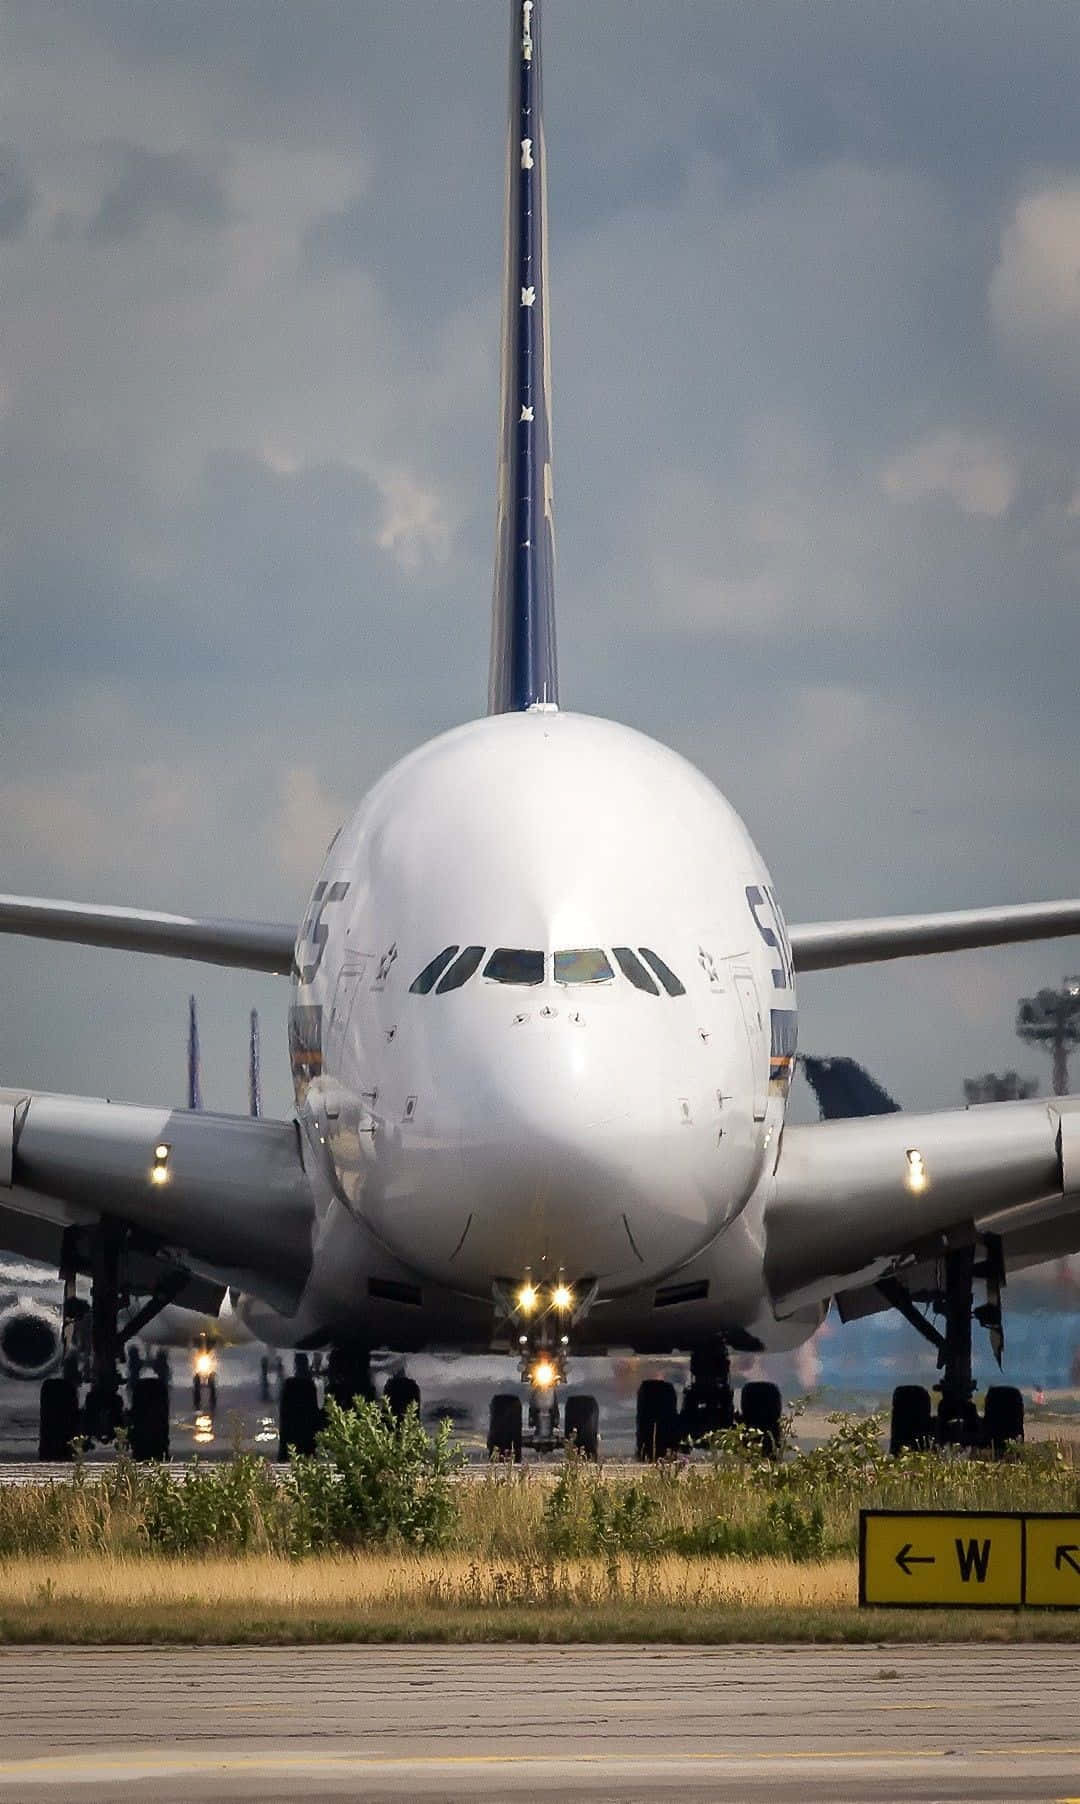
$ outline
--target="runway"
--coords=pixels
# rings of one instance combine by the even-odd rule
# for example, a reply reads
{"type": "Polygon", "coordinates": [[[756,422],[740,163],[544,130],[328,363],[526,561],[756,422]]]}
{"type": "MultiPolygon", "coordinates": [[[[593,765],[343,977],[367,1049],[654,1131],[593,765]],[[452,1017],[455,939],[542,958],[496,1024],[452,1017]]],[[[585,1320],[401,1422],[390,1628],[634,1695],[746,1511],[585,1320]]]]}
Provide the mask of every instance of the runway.
{"type": "Polygon", "coordinates": [[[1080,1798],[1080,1754],[1075,1649],[1049,1647],[896,1649],[643,1649],[494,1647],[461,1649],[0,1650],[0,1800],[122,1799],[134,1804],[217,1799],[285,1800],[516,1797],[636,1801],[687,1800],[1040,1800],[1080,1798]]]}

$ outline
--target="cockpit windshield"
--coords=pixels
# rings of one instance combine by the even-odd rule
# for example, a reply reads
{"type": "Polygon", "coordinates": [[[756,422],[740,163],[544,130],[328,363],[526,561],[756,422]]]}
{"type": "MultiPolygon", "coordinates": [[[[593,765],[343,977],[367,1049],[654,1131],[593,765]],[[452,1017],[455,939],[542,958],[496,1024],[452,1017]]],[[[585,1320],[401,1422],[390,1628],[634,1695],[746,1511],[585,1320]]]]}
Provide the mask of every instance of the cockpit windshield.
{"type": "Polygon", "coordinates": [[[459,988],[467,982],[479,965],[486,949],[482,946],[472,945],[465,948],[454,961],[439,982],[436,989],[437,995],[459,988]]]}
{"type": "Polygon", "coordinates": [[[613,952],[622,972],[636,988],[655,997],[659,995],[658,986],[637,955],[631,948],[623,946],[614,946],[613,952]]]}
{"type": "Polygon", "coordinates": [[[567,985],[576,984],[591,984],[613,981],[614,974],[606,953],[598,948],[579,949],[556,951],[554,955],[554,976],[556,982],[567,985]]]}
{"type": "Polygon", "coordinates": [[[685,987],[679,979],[656,953],[649,948],[643,946],[639,948],[641,955],[656,975],[668,995],[673,997],[685,995],[685,987]]]}
{"type": "Polygon", "coordinates": [[[543,983],[545,958],[542,950],[524,950],[501,947],[495,949],[484,967],[483,975],[486,979],[503,984],[536,986],[543,983]]]}
{"type": "Polygon", "coordinates": [[[424,995],[428,994],[451,960],[458,953],[459,947],[454,945],[444,949],[427,965],[410,986],[410,993],[424,995]]]}

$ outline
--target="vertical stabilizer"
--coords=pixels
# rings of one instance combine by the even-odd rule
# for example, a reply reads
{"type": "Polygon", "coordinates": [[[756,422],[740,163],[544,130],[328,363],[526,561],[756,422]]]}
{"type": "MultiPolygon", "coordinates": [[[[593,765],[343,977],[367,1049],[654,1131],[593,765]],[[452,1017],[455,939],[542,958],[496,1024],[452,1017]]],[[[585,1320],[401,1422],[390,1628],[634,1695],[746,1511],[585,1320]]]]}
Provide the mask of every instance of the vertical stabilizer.
{"type": "Polygon", "coordinates": [[[524,710],[537,703],[558,703],[554,583],[555,568],[551,468],[550,391],[548,328],[546,149],[541,118],[540,0],[512,0],[510,96],[506,197],[500,438],[496,546],[488,713],[524,710]]]}

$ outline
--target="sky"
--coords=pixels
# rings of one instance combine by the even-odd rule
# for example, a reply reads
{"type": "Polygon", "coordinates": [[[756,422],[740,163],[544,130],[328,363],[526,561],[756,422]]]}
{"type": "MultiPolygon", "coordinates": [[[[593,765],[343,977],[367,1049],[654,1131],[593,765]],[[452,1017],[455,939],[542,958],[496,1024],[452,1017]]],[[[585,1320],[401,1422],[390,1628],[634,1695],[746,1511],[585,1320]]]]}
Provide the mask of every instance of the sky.
{"type": "MultiPolygon", "coordinates": [[[[748,821],[791,921],[1060,897],[1080,891],[1080,804],[1075,783],[1080,641],[1080,143],[1075,104],[1080,14],[1070,0],[907,0],[902,6],[833,0],[545,0],[560,678],[563,705],[625,721],[679,748],[715,781],[748,821]]],[[[183,0],[8,0],[0,28],[0,880],[7,891],[224,915],[298,919],[329,836],[378,775],[407,749],[485,708],[492,555],[508,13],[504,0],[183,0]]],[[[207,1105],[244,1108],[247,1009],[261,1009],[266,1106],[287,1110],[286,984],[245,974],[13,939],[0,942],[0,1082],[161,1102],[183,1098],[187,992],[200,1000],[207,1105]]],[[[1080,968],[1077,940],[806,976],[800,987],[802,1048],[859,1058],[909,1107],[958,1105],[965,1075],[1017,1065],[1048,1085],[1048,1062],[1013,1037],[1016,998],[1080,968]]]]}

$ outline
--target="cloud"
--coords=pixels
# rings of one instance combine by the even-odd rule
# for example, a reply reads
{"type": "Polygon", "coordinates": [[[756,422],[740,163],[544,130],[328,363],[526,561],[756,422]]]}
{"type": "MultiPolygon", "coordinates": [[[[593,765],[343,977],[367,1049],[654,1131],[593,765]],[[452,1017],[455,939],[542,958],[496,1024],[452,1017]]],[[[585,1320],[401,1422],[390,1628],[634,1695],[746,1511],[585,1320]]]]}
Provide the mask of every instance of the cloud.
{"type": "Polygon", "coordinates": [[[881,475],[882,490],[893,500],[907,505],[935,496],[945,496],[964,514],[996,520],[1006,513],[1014,501],[1018,483],[1018,472],[1015,458],[999,438],[963,429],[940,429],[889,461],[881,475]]]}
{"type": "Polygon", "coordinates": [[[34,203],[34,191],[18,151],[10,144],[0,144],[0,238],[21,238],[29,222],[34,203]]]}
{"type": "Polygon", "coordinates": [[[1076,351],[1080,314],[1080,183],[1073,182],[1041,189],[1021,199],[1002,233],[998,260],[989,284],[989,305],[993,323],[1004,336],[1024,342],[1067,348],[1073,372],[1080,366],[1076,351]]]}
{"type": "Polygon", "coordinates": [[[87,237],[101,244],[113,244],[140,236],[155,219],[165,218],[191,226],[216,228],[225,224],[231,213],[219,172],[202,156],[186,150],[164,153],[131,143],[120,143],[111,148],[119,168],[88,227],[87,237]]]}
{"type": "Polygon", "coordinates": [[[330,842],[350,812],[348,806],[332,796],[324,789],[316,772],[311,766],[293,766],[283,772],[280,779],[278,801],[272,828],[277,860],[281,871],[298,882],[310,882],[321,865],[330,842]]]}

